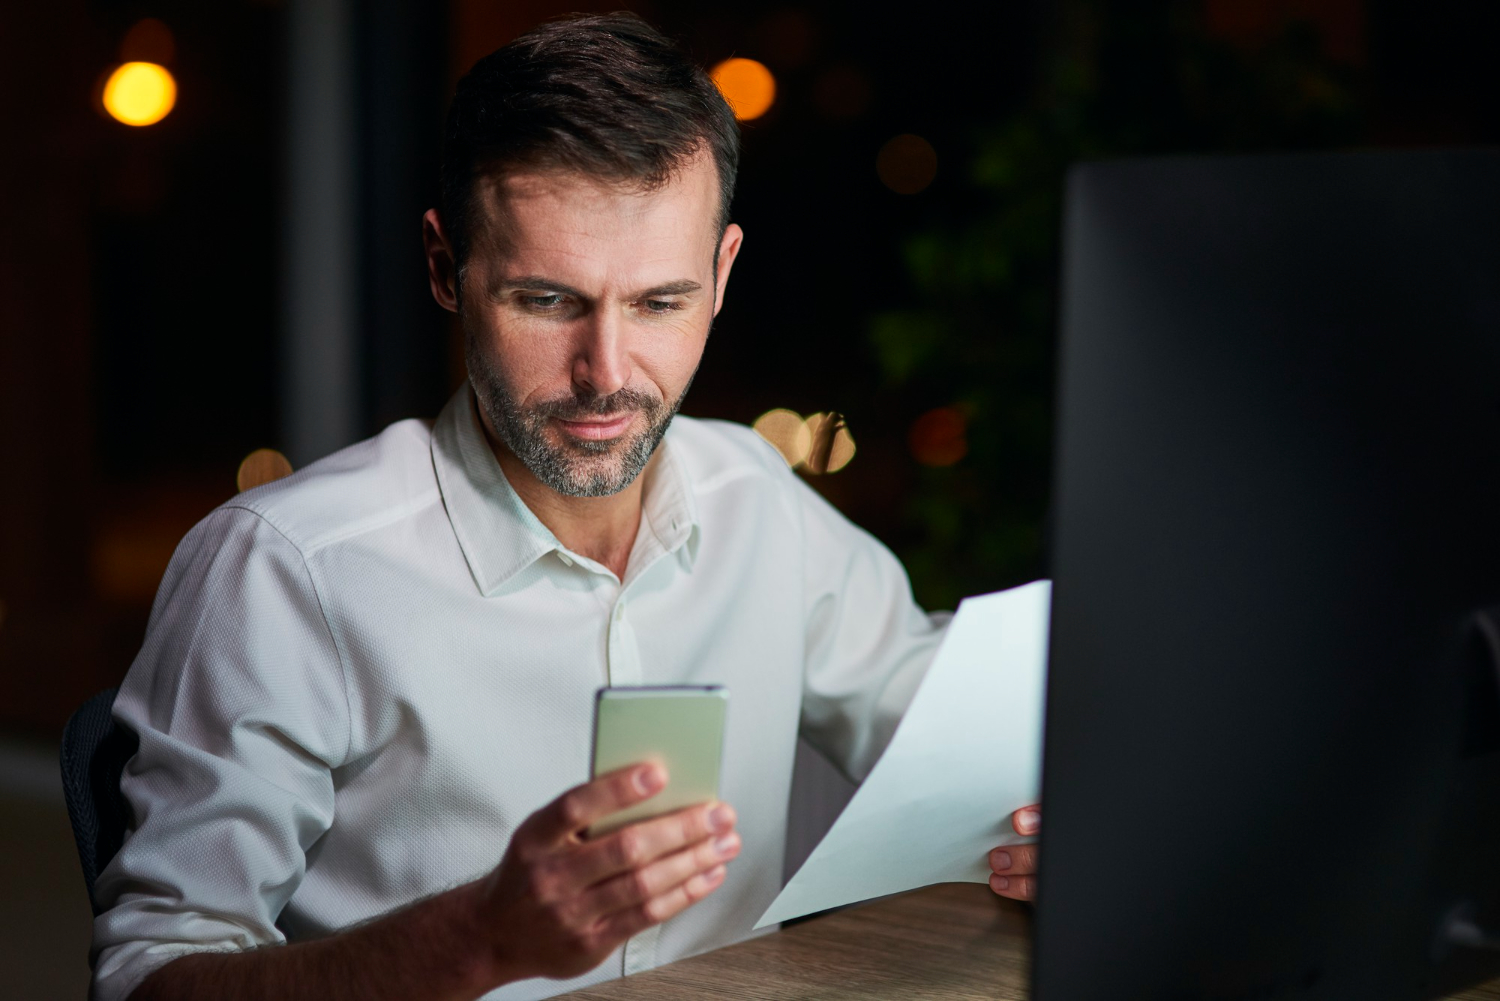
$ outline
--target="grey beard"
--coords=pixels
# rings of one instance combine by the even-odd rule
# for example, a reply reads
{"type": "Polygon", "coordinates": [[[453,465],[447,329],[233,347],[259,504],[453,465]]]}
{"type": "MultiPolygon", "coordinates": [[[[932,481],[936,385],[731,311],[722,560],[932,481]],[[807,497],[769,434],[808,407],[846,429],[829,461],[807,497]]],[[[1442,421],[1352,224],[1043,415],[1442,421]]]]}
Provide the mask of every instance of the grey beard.
{"type": "Polygon", "coordinates": [[[687,390],[669,405],[638,390],[623,388],[607,396],[576,395],[522,407],[509,392],[501,376],[478,351],[471,336],[466,347],[469,375],[479,403],[499,439],[542,483],[560,494],[575,497],[601,497],[616,494],[631,484],[647,464],[667,430],[687,390]],[[605,441],[567,439],[556,447],[545,438],[546,423],[550,418],[577,419],[581,417],[623,413],[638,410],[646,416],[647,428],[624,439],[605,441]]]}

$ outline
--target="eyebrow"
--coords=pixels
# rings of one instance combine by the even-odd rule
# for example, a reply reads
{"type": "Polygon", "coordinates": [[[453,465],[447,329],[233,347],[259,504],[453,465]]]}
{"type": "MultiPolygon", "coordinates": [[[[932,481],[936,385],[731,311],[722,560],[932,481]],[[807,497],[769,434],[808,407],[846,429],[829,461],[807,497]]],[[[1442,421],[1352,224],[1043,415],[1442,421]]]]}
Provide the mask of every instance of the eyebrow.
{"type": "Polygon", "coordinates": [[[699,282],[687,279],[682,279],[670,282],[647,289],[640,293],[637,297],[644,298],[655,296],[683,295],[701,291],[703,287],[699,282]]]}
{"type": "MultiPolygon", "coordinates": [[[[519,290],[537,291],[572,296],[581,300],[588,300],[588,296],[566,284],[540,276],[503,277],[493,287],[496,293],[519,290]]],[[[634,298],[646,298],[658,296],[685,295],[703,290],[702,283],[688,279],[679,279],[648,288],[635,294],[634,298]]]]}

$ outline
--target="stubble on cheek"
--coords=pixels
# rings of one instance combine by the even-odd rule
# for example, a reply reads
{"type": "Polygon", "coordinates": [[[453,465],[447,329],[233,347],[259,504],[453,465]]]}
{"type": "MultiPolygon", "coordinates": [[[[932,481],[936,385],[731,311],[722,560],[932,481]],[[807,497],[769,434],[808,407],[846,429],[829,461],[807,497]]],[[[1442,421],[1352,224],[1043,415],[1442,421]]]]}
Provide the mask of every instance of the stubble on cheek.
{"type": "Polygon", "coordinates": [[[508,386],[502,368],[486,355],[471,332],[466,331],[466,354],[471,384],[492,431],[538,480],[562,495],[580,497],[609,496],[626,488],[644,468],[667,429],[681,396],[669,406],[658,397],[627,387],[607,396],[571,394],[527,403],[520,402],[508,386]],[[556,422],[625,413],[639,414],[624,433],[610,439],[588,439],[567,434],[556,422]]]}

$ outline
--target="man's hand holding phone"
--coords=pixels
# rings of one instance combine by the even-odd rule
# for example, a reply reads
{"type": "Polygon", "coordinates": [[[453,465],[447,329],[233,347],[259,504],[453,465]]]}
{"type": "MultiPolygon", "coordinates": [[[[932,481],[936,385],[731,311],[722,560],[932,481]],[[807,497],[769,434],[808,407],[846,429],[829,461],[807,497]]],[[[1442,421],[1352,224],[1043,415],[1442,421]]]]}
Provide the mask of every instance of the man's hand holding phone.
{"type": "Polygon", "coordinates": [[[490,944],[495,974],[505,982],[539,976],[567,978],[593,969],[630,936],[673,916],[714,891],[724,880],[726,863],[740,852],[735,813],[726,803],[707,803],[637,822],[591,840],[584,837],[588,827],[603,817],[649,799],[667,786],[665,767],[653,763],[620,769],[571,790],[527,818],[518,829],[500,865],[476,885],[481,932],[490,944]]]}

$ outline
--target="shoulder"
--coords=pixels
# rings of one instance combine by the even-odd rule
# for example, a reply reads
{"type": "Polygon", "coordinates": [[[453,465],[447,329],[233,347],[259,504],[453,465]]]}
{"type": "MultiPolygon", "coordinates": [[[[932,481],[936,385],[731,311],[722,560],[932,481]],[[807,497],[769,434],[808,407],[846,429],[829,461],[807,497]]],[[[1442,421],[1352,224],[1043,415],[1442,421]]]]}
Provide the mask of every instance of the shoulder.
{"type": "Polygon", "coordinates": [[[795,537],[801,538],[810,510],[816,511],[822,500],[787,463],[780,453],[750,427],[729,421],[686,418],[677,419],[668,433],[673,452],[681,463],[703,516],[758,531],[792,531],[795,537]],[[763,520],[768,517],[777,523],[777,528],[763,520]]]}
{"type": "Polygon", "coordinates": [[[431,459],[431,422],[412,419],[392,424],[379,434],[327,456],[278,481],[241,493],[216,509],[216,516],[267,523],[305,555],[333,542],[389,525],[441,501],[431,459]]]}
{"type": "Polygon", "coordinates": [[[679,457],[698,492],[713,491],[737,481],[752,481],[768,487],[789,486],[799,481],[778,452],[752,429],[744,425],[724,420],[694,418],[678,416],[668,431],[668,440],[675,454],[679,457]]]}

